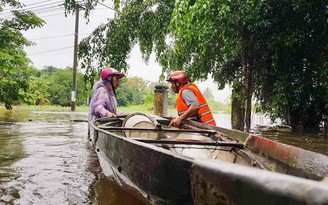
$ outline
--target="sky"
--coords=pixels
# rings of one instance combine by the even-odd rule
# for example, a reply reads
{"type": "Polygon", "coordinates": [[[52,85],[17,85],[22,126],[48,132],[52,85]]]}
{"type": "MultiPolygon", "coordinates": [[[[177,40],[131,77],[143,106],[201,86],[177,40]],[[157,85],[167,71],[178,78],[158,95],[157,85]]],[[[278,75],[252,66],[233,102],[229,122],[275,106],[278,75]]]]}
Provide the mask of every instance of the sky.
{"type": "MultiPolygon", "coordinates": [[[[30,58],[36,68],[41,69],[47,66],[52,66],[60,68],[73,67],[73,55],[75,24],[75,14],[65,17],[63,7],[59,5],[64,1],[62,0],[24,0],[23,2],[27,8],[33,11],[47,23],[43,27],[24,32],[24,34],[28,39],[34,41],[35,45],[25,49],[29,58],[30,58]]],[[[151,56],[148,65],[143,61],[138,46],[135,46],[132,50],[128,61],[129,67],[127,74],[128,77],[136,76],[151,82],[158,82],[161,71],[161,67],[155,60],[154,54],[151,56]]],[[[104,2],[104,5],[98,5],[97,9],[92,12],[88,24],[84,18],[84,12],[80,11],[79,26],[79,41],[86,37],[98,26],[108,21],[108,18],[113,18],[114,14],[114,11],[107,7],[111,7],[109,3],[104,2]]],[[[232,92],[228,86],[223,90],[218,90],[218,86],[213,81],[210,76],[206,81],[201,81],[195,82],[202,91],[203,91],[207,88],[211,89],[215,100],[221,102],[227,102],[232,92]]]]}

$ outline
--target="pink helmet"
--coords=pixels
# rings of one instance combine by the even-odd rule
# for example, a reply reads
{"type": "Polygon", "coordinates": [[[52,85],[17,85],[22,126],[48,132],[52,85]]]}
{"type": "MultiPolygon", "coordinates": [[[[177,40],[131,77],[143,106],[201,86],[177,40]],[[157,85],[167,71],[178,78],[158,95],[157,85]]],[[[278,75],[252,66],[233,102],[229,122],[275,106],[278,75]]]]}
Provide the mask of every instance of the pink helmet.
{"type": "Polygon", "coordinates": [[[124,74],[120,72],[113,68],[105,68],[101,73],[101,77],[104,81],[108,76],[112,75],[116,75],[120,77],[118,78],[121,78],[125,76],[124,74]]]}
{"type": "Polygon", "coordinates": [[[169,76],[170,77],[166,80],[170,82],[178,80],[179,82],[183,84],[187,84],[189,80],[189,78],[185,71],[175,71],[169,76]]]}

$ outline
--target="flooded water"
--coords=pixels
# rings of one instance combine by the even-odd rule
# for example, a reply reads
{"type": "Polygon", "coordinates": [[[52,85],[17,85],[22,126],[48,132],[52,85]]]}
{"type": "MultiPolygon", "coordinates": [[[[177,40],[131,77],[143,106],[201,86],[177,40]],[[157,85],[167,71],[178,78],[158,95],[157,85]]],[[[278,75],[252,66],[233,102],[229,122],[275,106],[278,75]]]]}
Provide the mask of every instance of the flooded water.
{"type": "Polygon", "coordinates": [[[109,180],[102,174],[97,157],[91,145],[87,139],[87,113],[41,112],[21,113],[18,111],[0,113],[0,158],[0,204],[101,204],[143,204],[130,195],[121,190],[115,182],[109,180]],[[5,122],[12,122],[13,124],[3,123],[5,122]]]}
{"type": "MultiPolygon", "coordinates": [[[[121,189],[115,182],[111,181],[104,176],[102,172],[96,155],[91,145],[87,139],[87,113],[81,112],[22,112],[18,110],[10,111],[0,112],[0,204],[59,204],[63,205],[68,204],[119,204],[125,205],[142,203],[121,189]]],[[[295,145],[326,154],[328,154],[328,139],[316,134],[299,137],[291,136],[283,136],[273,133],[270,138],[281,142],[295,145]]],[[[230,115],[214,115],[219,126],[230,128],[230,115]]]]}
{"type": "MultiPolygon", "coordinates": [[[[293,133],[271,132],[267,132],[261,133],[256,129],[256,125],[274,125],[282,123],[278,121],[275,123],[271,123],[269,118],[261,115],[253,114],[251,120],[252,120],[251,131],[252,133],[257,134],[275,141],[291,145],[316,152],[322,153],[323,154],[328,155],[328,137],[323,135],[323,131],[319,132],[305,133],[293,133]]],[[[227,128],[231,129],[231,123],[230,114],[214,114],[214,117],[218,126],[227,128]]]]}

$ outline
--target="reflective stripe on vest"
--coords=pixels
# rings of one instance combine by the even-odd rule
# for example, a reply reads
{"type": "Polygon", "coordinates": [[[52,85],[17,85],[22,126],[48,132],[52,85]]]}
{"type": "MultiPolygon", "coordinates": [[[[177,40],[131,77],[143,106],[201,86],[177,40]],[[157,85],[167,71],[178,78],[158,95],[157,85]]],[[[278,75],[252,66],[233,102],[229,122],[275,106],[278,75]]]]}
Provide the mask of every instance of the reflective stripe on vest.
{"type": "Polygon", "coordinates": [[[211,111],[207,111],[199,115],[200,117],[204,116],[208,114],[211,114],[211,111]]]}
{"type": "Polygon", "coordinates": [[[186,85],[180,89],[178,94],[176,104],[177,110],[179,115],[181,115],[189,108],[188,106],[182,98],[182,92],[184,89],[188,89],[193,91],[195,94],[197,99],[200,104],[200,108],[198,111],[198,115],[200,119],[201,122],[206,123],[212,125],[216,125],[215,121],[208,105],[205,99],[200,91],[196,85],[192,83],[186,85]]]}

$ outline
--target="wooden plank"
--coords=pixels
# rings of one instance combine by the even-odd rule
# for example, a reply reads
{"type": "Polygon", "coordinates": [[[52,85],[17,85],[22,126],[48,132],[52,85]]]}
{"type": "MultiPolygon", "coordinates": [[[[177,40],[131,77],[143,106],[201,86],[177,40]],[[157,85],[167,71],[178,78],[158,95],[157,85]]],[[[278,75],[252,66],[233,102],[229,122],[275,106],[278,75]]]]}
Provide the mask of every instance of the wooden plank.
{"type": "Polygon", "coordinates": [[[208,134],[215,134],[216,132],[212,130],[203,130],[185,129],[178,129],[160,128],[156,128],[138,127],[121,127],[103,126],[98,126],[99,129],[107,130],[112,131],[142,131],[155,132],[159,132],[159,131],[163,132],[182,133],[191,133],[208,134]]]}
{"type": "Polygon", "coordinates": [[[244,145],[240,143],[219,142],[211,142],[192,140],[159,140],[141,139],[135,139],[135,140],[146,143],[153,144],[170,144],[189,145],[196,145],[215,146],[225,146],[232,147],[236,148],[243,149],[244,145]]]}

